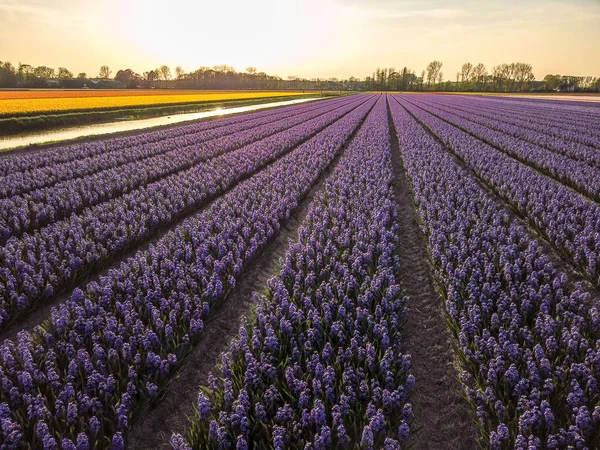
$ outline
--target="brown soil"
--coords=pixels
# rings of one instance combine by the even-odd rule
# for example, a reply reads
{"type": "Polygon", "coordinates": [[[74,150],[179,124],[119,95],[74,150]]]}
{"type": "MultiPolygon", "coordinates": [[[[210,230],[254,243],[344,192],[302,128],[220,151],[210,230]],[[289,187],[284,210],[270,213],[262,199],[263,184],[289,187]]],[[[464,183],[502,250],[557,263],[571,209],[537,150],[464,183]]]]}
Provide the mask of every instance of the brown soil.
{"type": "Polygon", "coordinates": [[[405,326],[407,337],[405,349],[411,356],[411,373],[416,377],[416,384],[411,396],[415,418],[411,442],[414,449],[477,449],[477,429],[469,413],[470,407],[461,395],[461,385],[457,378],[459,364],[453,351],[453,339],[446,322],[443,300],[435,289],[433,272],[427,257],[425,239],[418,225],[411,186],[403,167],[401,152],[391,119],[391,114],[388,110],[392,143],[392,163],[395,176],[395,195],[399,210],[398,222],[400,239],[398,253],[401,265],[400,283],[409,297],[407,320],[405,326]]]}

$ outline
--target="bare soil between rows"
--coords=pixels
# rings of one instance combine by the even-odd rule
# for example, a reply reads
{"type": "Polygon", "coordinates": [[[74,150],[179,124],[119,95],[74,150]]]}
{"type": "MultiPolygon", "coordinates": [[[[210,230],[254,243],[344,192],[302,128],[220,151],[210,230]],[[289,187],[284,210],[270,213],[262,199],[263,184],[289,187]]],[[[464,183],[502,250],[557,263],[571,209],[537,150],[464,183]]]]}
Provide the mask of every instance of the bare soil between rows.
{"type": "Polygon", "coordinates": [[[469,412],[470,406],[461,395],[462,387],[458,380],[459,363],[453,350],[453,338],[446,322],[443,300],[436,290],[433,271],[428,261],[425,238],[418,224],[412,190],[403,165],[401,153],[388,107],[388,116],[392,145],[392,164],[395,177],[394,192],[398,208],[400,275],[400,283],[409,299],[405,328],[407,336],[405,351],[411,355],[411,372],[417,380],[410,397],[415,415],[411,440],[411,449],[446,450],[478,449],[478,430],[469,412]]]}

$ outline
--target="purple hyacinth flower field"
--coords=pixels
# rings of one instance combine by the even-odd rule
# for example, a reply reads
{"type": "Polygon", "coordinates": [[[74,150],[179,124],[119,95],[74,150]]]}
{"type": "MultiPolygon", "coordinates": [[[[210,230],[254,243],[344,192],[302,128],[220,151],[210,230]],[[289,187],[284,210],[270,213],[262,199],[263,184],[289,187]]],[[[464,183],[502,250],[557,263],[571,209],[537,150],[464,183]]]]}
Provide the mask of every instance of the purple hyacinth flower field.
{"type": "Polygon", "coordinates": [[[462,95],[365,93],[331,98],[66,145],[9,152],[0,157],[0,450],[260,449],[600,449],[600,107],[593,103],[525,98],[462,95]]]}

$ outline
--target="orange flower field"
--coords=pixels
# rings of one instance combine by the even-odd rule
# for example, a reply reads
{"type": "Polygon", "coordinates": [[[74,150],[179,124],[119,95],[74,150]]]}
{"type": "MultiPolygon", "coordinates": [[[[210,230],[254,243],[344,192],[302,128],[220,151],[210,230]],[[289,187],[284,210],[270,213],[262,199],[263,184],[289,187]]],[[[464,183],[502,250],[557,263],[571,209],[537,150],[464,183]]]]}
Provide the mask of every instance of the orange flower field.
{"type": "Polygon", "coordinates": [[[271,97],[282,97],[306,95],[298,91],[203,91],[169,90],[68,90],[64,91],[46,90],[30,90],[28,91],[0,91],[0,115],[58,112],[106,108],[115,108],[139,106],[176,104],[181,103],[197,103],[214,101],[241,100],[271,97]]]}

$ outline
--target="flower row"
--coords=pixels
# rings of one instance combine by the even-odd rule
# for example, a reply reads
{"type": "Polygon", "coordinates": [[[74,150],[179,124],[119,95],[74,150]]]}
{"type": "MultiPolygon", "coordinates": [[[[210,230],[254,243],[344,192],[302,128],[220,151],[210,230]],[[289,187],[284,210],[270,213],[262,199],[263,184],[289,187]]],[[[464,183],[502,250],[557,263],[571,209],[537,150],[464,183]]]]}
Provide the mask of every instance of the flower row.
{"type": "MultiPolygon", "coordinates": [[[[192,145],[178,148],[172,152],[103,171],[81,178],[66,181],[12,198],[0,200],[0,242],[4,243],[13,236],[19,236],[25,232],[30,232],[62,218],[78,212],[85,207],[92,206],[123,194],[169,175],[178,176],[182,170],[193,168],[198,163],[285,130],[303,122],[310,118],[325,114],[339,107],[336,103],[323,110],[321,108],[238,132],[235,126],[229,127],[230,133],[219,138],[197,142],[192,145]]],[[[341,107],[357,100],[351,100],[344,103],[341,107]]]]}
{"type": "Polygon", "coordinates": [[[505,118],[493,112],[455,102],[447,103],[428,99],[424,102],[418,102],[423,105],[433,106],[444,111],[500,132],[504,133],[532,144],[543,147],[551,151],[579,161],[586,162],[593,166],[600,167],[600,136],[596,146],[585,144],[577,141],[573,138],[581,136],[581,132],[573,132],[553,126],[545,126],[537,124],[531,124],[522,118],[516,117],[505,118]]]}
{"type": "MultiPolygon", "coordinates": [[[[504,126],[489,124],[479,124],[480,120],[476,118],[467,119],[450,112],[444,111],[434,106],[420,104],[420,102],[412,102],[428,112],[466,132],[503,151],[508,155],[547,174],[551,177],[596,200],[600,200],[600,169],[585,162],[568,157],[515,137],[504,126]]],[[[596,155],[600,155],[600,150],[592,149],[596,155]]],[[[536,136],[532,134],[532,140],[536,136]]],[[[517,126],[512,129],[519,129],[517,126]]]]}
{"type": "Polygon", "coordinates": [[[0,176],[5,176],[11,173],[27,171],[40,167],[44,167],[92,157],[96,155],[117,151],[126,152],[130,149],[151,143],[156,143],[165,140],[196,133],[203,130],[210,129],[216,126],[236,124],[246,120],[277,114],[279,109],[255,112],[250,114],[237,115],[195,123],[154,131],[150,131],[127,136],[112,138],[106,140],[63,146],[53,149],[11,156],[0,159],[0,176]]]}
{"type": "Polygon", "coordinates": [[[490,98],[480,99],[473,99],[461,97],[451,103],[467,106],[475,111],[485,111],[494,115],[501,119],[520,119],[526,125],[533,126],[552,134],[556,132],[577,142],[585,143],[598,146],[600,137],[600,129],[597,124],[600,117],[600,110],[593,108],[589,103],[585,105],[580,103],[576,106],[572,106],[559,102],[548,103],[536,101],[521,102],[507,99],[494,99],[490,98]]]}

